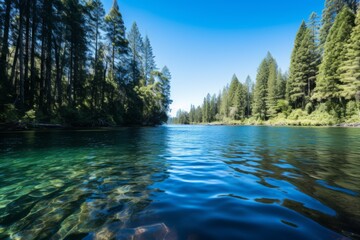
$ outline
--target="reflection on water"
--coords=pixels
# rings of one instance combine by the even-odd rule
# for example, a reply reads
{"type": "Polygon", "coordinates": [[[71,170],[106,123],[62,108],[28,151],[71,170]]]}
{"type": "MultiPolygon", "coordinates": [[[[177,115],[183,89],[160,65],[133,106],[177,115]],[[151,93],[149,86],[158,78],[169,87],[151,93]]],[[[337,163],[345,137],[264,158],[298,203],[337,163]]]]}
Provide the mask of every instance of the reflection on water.
{"type": "Polygon", "coordinates": [[[3,133],[0,139],[0,239],[355,239],[360,238],[360,147],[358,143],[360,129],[316,128],[225,127],[185,126],[166,126],[157,128],[133,128],[110,131],[47,132],[3,133]]]}

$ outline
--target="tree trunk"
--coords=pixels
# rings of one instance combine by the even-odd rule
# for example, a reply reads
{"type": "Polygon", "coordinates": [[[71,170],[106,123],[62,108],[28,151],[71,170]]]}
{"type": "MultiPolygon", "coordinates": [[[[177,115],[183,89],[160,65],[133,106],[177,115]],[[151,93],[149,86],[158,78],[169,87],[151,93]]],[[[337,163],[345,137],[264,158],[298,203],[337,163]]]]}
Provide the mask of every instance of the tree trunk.
{"type": "Polygon", "coordinates": [[[29,58],[30,38],[30,0],[27,0],[25,9],[26,11],[26,21],[25,40],[25,56],[24,63],[25,67],[24,72],[24,99],[28,106],[29,102],[29,94],[30,90],[29,73],[29,58]]]}
{"type": "MultiPolygon", "coordinates": [[[[46,54],[46,76],[45,81],[46,101],[46,109],[47,113],[50,113],[51,109],[52,102],[51,91],[52,90],[51,86],[52,66],[52,30],[51,23],[48,23],[47,31],[47,35],[46,46],[47,47],[46,54]]],[[[52,8],[51,4],[50,2],[47,11],[47,13],[51,16],[52,12],[51,14],[52,8]]]]}
{"type": "Polygon", "coordinates": [[[19,4],[20,13],[19,34],[19,48],[20,54],[19,52],[20,72],[19,87],[20,109],[24,110],[23,109],[24,101],[24,57],[23,38],[23,21],[24,3],[22,0],[19,4]]]}
{"type": "Polygon", "coordinates": [[[32,11],[32,22],[31,37],[31,41],[30,66],[30,72],[31,72],[29,97],[30,97],[29,103],[31,108],[33,107],[36,93],[36,78],[35,59],[35,52],[36,42],[37,22],[36,10],[37,6],[37,0],[33,0],[32,11]]]}
{"type": "Polygon", "coordinates": [[[8,83],[7,64],[7,60],[9,49],[9,44],[8,42],[9,38],[10,20],[11,4],[12,0],[5,0],[5,7],[6,5],[4,24],[4,28],[3,41],[1,53],[0,62],[0,79],[5,82],[4,83],[4,84],[7,89],[10,85],[9,81],[8,83]]]}
{"type": "Polygon", "coordinates": [[[56,76],[56,80],[55,85],[56,83],[55,89],[56,94],[55,95],[56,101],[59,107],[62,105],[62,91],[61,76],[60,55],[60,48],[61,44],[59,43],[55,43],[54,48],[55,54],[55,58],[56,76]]]}
{"type": "MultiPolygon", "coordinates": [[[[16,67],[18,57],[20,41],[20,36],[19,34],[17,41],[14,57],[12,66],[11,73],[9,81],[10,82],[10,86],[13,87],[15,86],[15,90],[16,89],[15,78],[14,80],[16,67]]],[[[13,89],[9,89],[7,90],[11,90],[11,93],[13,89]]]]}

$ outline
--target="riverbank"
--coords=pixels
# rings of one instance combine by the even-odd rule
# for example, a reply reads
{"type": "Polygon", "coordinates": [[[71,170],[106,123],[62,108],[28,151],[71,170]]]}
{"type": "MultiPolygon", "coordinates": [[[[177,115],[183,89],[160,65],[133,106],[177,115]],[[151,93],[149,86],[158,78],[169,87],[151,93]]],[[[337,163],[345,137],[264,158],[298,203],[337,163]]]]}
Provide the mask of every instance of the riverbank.
{"type": "Polygon", "coordinates": [[[278,122],[274,123],[273,121],[259,121],[255,122],[237,121],[232,121],[230,122],[221,122],[201,123],[202,124],[193,123],[190,125],[199,125],[220,126],[300,126],[307,127],[305,126],[312,127],[356,127],[360,128],[360,122],[354,123],[348,123],[326,124],[318,123],[303,121],[296,121],[278,122]]]}
{"type": "Polygon", "coordinates": [[[124,127],[153,127],[157,125],[143,124],[145,125],[103,125],[81,126],[74,126],[61,124],[43,123],[32,123],[16,122],[12,122],[10,123],[0,123],[0,132],[22,131],[37,130],[86,130],[107,129],[114,129],[124,127]]]}

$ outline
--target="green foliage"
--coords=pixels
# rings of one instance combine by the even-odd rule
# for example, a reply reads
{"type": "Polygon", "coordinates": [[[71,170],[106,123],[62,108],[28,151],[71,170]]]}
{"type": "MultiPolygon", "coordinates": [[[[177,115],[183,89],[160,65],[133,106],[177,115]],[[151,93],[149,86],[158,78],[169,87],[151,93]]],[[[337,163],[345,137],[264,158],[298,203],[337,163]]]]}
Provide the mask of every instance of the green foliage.
{"type": "Polygon", "coordinates": [[[266,100],[266,104],[268,108],[268,113],[270,117],[272,117],[276,115],[277,95],[277,81],[278,73],[277,64],[274,58],[270,55],[268,57],[268,62],[269,72],[267,85],[268,95],[266,100]]]}
{"type": "Polygon", "coordinates": [[[2,104],[4,105],[0,105],[0,122],[16,122],[18,119],[18,112],[14,105],[12,104],[2,104]]]}
{"type": "Polygon", "coordinates": [[[262,120],[266,120],[268,107],[266,102],[268,94],[268,89],[267,89],[269,74],[269,62],[267,58],[265,58],[260,65],[258,69],[254,94],[253,109],[253,113],[254,115],[262,120]]]}
{"type": "Polygon", "coordinates": [[[277,102],[277,104],[276,109],[278,113],[282,113],[285,117],[288,117],[290,115],[291,111],[291,107],[288,101],[283,99],[282,99],[277,102]]]}
{"type": "Polygon", "coordinates": [[[339,99],[340,95],[341,84],[340,77],[340,69],[341,65],[344,61],[346,56],[346,50],[345,45],[350,36],[354,22],[354,15],[349,8],[345,7],[343,9],[336,18],[334,24],[330,30],[327,40],[324,46],[324,53],[323,60],[320,66],[319,73],[317,80],[315,92],[312,99],[317,99],[318,101],[329,100],[335,101],[339,99]]]}
{"type": "Polygon", "coordinates": [[[313,19],[314,17],[312,14],[311,27],[312,28],[308,28],[304,22],[302,24],[298,32],[295,42],[295,46],[292,54],[289,80],[288,84],[287,89],[288,98],[294,107],[300,107],[304,108],[306,104],[309,100],[312,94],[313,90],[315,86],[316,75],[317,75],[320,56],[317,49],[316,28],[316,24],[313,19]]]}
{"type": "Polygon", "coordinates": [[[360,11],[358,11],[356,17],[355,26],[352,31],[348,44],[345,45],[346,49],[346,55],[343,62],[342,61],[340,70],[342,74],[340,79],[342,84],[340,87],[341,91],[341,96],[347,99],[356,99],[357,96],[359,101],[360,97],[360,11]]]}
{"type": "Polygon", "coordinates": [[[38,0],[36,1],[19,1],[19,4],[9,0],[0,5],[0,80],[0,122],[23,120],[27,122],[56,123],[80,127],[145,124],[154,125],[166,122],[171,103],[170,94],[171,73],[165,66],[162,72],[157,72],[150,41],[147,37],[144,42],[135,22],[127,37],[122,15],[116,0],[106,17],[105,11],[101,0],[54,0],[48,1],[38,0]]]}
{"type": "Polygon", "coordinates": [[[299,118],[303,118],[308,116],[307,112],[300,109],[296,109],[292,111],[288,117],[289,120],[298,120],[299,118]]]}
{"type": "Polygon", "coordinates": [[[286,99],[294,105],[296,105],[296,96],[294,96],[294,86],[296,82],[297,73],[299,72],[298,68],[299,52],[305,33],[307,29],[305,22],[303,21],[296,35],[294,46],[291,56],[290,65],[290,73],[288,81],[286,87],[286,99]]]}
{"type": "Polygon", "coordinates": [[[27,111],[22,118],[22,121],[29,122],[34,122],[36,118],[36,111],[32,109],[31,109],[27,111]]]}
{"type": "Polygon", "coordinates": [[[357,11],[356,24],[354,28],[354,14],[356,7],[356,0],[327,0],[323,15],[321,31],[316,12],[311,14],[308,24],[302,23],[297,33],[291,57],[289,74],[284,74],[277,68],[276,61],[270,54],[262,61],[258,69],[255,86],[249,76],[243,85],[234,74],[230,85],[224,88],[217,100],[217,113],[213,109],[210,99],[210,94],[205,98],[202,107],[191,106],[189,117],[191,123],[210,122],[217,124],[229,124],[233,125],[244,124],[258,124],[310,126],[319,126],[336,124],[341,122],[360,121],[360,112],[359,108],[360,96],[360,11],[357,11]],[[201,118],[195,117],[200,111],[201,118]]]}
{"type": "Polygon", "coordinates": [[[185,112],[187,111],[178,110],[177,115],[176,113],[176,117],[173,122],[175,124],[190,124],[189,117],[189,113],[185,112]]]}

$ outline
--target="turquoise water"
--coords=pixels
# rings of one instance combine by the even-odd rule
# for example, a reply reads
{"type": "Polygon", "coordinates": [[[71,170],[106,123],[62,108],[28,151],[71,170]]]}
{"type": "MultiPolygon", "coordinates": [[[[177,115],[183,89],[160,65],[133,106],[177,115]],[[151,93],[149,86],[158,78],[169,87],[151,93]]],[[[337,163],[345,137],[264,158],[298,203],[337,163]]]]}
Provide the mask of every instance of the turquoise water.
{"type": "Polygon", "coordinates": [[[0,133],[0,239],[226,239],[360,239],[360,129],[334,128],[312,128],[197,126],[164,126],[155,128],[128,128],[112,130],[0,133]]]}

